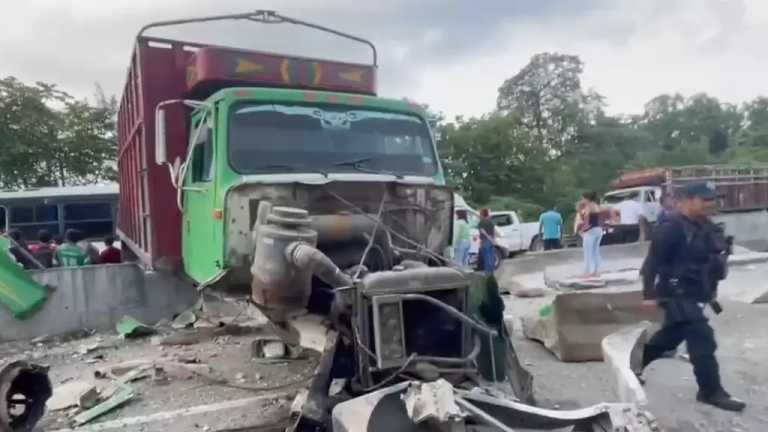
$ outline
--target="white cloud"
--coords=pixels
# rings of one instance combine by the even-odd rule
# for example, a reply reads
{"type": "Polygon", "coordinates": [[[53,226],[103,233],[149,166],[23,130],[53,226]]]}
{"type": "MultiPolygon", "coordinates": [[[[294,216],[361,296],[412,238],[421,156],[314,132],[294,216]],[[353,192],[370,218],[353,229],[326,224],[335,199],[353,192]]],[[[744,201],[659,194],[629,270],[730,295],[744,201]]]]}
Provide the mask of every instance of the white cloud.
{"type": "MultiPolygon", "coordinates": [[[[764,77],[768,64],[763,45],[768,38],[768,0],[595,0],[575,2],[568,0],[504,0],[473,3],[458,0],[365,2],[347,0],[258,1],[258,7],[275,8],[288,15],[333,26],[369,37],[378,44],[381,56],[380,89],[383,96],[416,98],[450,114],[479,115],[495,107],[496,91],[502,81],[516,73],[536,52],[555,51],[578,54],[585,63],[584,84],[607,96],[610,112],[639,113],[646,101],[661,93],[678,91],[687,94],[703,91],[729,102],[741,102],[768,92],[768,81],[764,77]]],[[[89,95],[97,81],[109,92],[120,92],[136,30],[149,21],[191,15],[215,14],[254,9],[254,1],[158,0],[30,0],[6,4],[0,22],[4,30],[0,45],[0,76],[13,75],[27,82],[39,80],[57,83],[63,88],[78,95],[89,95]]],[[[233,43],[254,48],[289,49],[300,54],[319,54],[358,60],[367,53],[349,49],[330,39],[317,38],[305,33],[256,30],[253,24],[194,26],[160,34],[233,43]]]]}

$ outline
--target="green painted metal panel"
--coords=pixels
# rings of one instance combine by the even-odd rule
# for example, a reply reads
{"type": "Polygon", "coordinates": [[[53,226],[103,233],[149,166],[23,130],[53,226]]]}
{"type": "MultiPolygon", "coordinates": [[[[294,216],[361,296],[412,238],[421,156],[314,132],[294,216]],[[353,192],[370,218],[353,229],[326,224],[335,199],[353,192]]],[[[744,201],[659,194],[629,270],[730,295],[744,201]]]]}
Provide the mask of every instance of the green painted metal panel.
{"type": "Polygon", "coordinates": [[[47,289],[32,279],[30,275],[24,269],[14,262],[10,256],[8,251],[10,244],[7,238],[0,236],[0,302],[8,308],[17,319],[24,319],[30,316],[40,309],[45,303],[47,296],[47,289]]]}

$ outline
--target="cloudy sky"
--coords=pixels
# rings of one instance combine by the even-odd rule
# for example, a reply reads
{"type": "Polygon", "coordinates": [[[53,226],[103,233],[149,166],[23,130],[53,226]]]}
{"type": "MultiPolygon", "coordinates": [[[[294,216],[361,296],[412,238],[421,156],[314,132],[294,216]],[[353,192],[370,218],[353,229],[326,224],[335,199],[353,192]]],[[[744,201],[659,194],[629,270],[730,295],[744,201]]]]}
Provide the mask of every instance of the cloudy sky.
{"type": "MultiPolygon", "coordinates": [[[[12,75],[26,82],[47,81],[81,97],[91,95],[97,82],[109,93],[120,94],[134,36],[143,23],[192,16],[274,9],[286,15],[323,24],[360,35],[377,43],[380,53],[380,95],[411,98],[428,104],[450,115],[479,115],[494,108],[497,88],[503,80],[515,74],[536,52],[553,51],[579,55],[585,63],[584,84],[605,95],[612,113],[639,113],[646,101],[661,93],[678,91],[687,94],[703,91],[735,104],[768,92],[768,52],[768,0],[389,0],[385,2],[352,0],[39,0],[5,1],[0,16],[0,76],[12,75]]],[[[153,31],[153,35],[305,55],[325,55],[342,60],[367,61],[367,51],[351,44],[287,26],[261,26],[251,23],[203,24],[153,31]]]]}

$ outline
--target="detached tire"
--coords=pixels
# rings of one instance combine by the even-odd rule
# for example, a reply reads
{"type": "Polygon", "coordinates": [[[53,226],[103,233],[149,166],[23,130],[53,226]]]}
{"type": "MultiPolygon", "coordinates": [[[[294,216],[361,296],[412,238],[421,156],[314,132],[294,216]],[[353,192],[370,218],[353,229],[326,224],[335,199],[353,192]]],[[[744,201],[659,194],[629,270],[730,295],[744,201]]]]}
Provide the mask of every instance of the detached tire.
{"type": "Polygon", "coordinates": [[[0,432],[12,432],[31,431],[42,417],[45,411],[47,400],[52,396],[52,387],[47,373],[47,369],[41,366],[20,361],[7,364],[0,363],[0,432]]]}

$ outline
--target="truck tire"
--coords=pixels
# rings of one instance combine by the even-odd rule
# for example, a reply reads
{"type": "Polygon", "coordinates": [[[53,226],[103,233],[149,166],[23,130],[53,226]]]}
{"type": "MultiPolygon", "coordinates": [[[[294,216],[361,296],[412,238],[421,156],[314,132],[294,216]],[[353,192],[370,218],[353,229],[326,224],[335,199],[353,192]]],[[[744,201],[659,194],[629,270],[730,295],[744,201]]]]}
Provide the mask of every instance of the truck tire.
{"type": "Polygon", "coordinates": [[[539,252],[544,250],[544,245],[543,241],[539,235],[536,235],[532,240],[529,249],[532,252],[539,252]]]}

